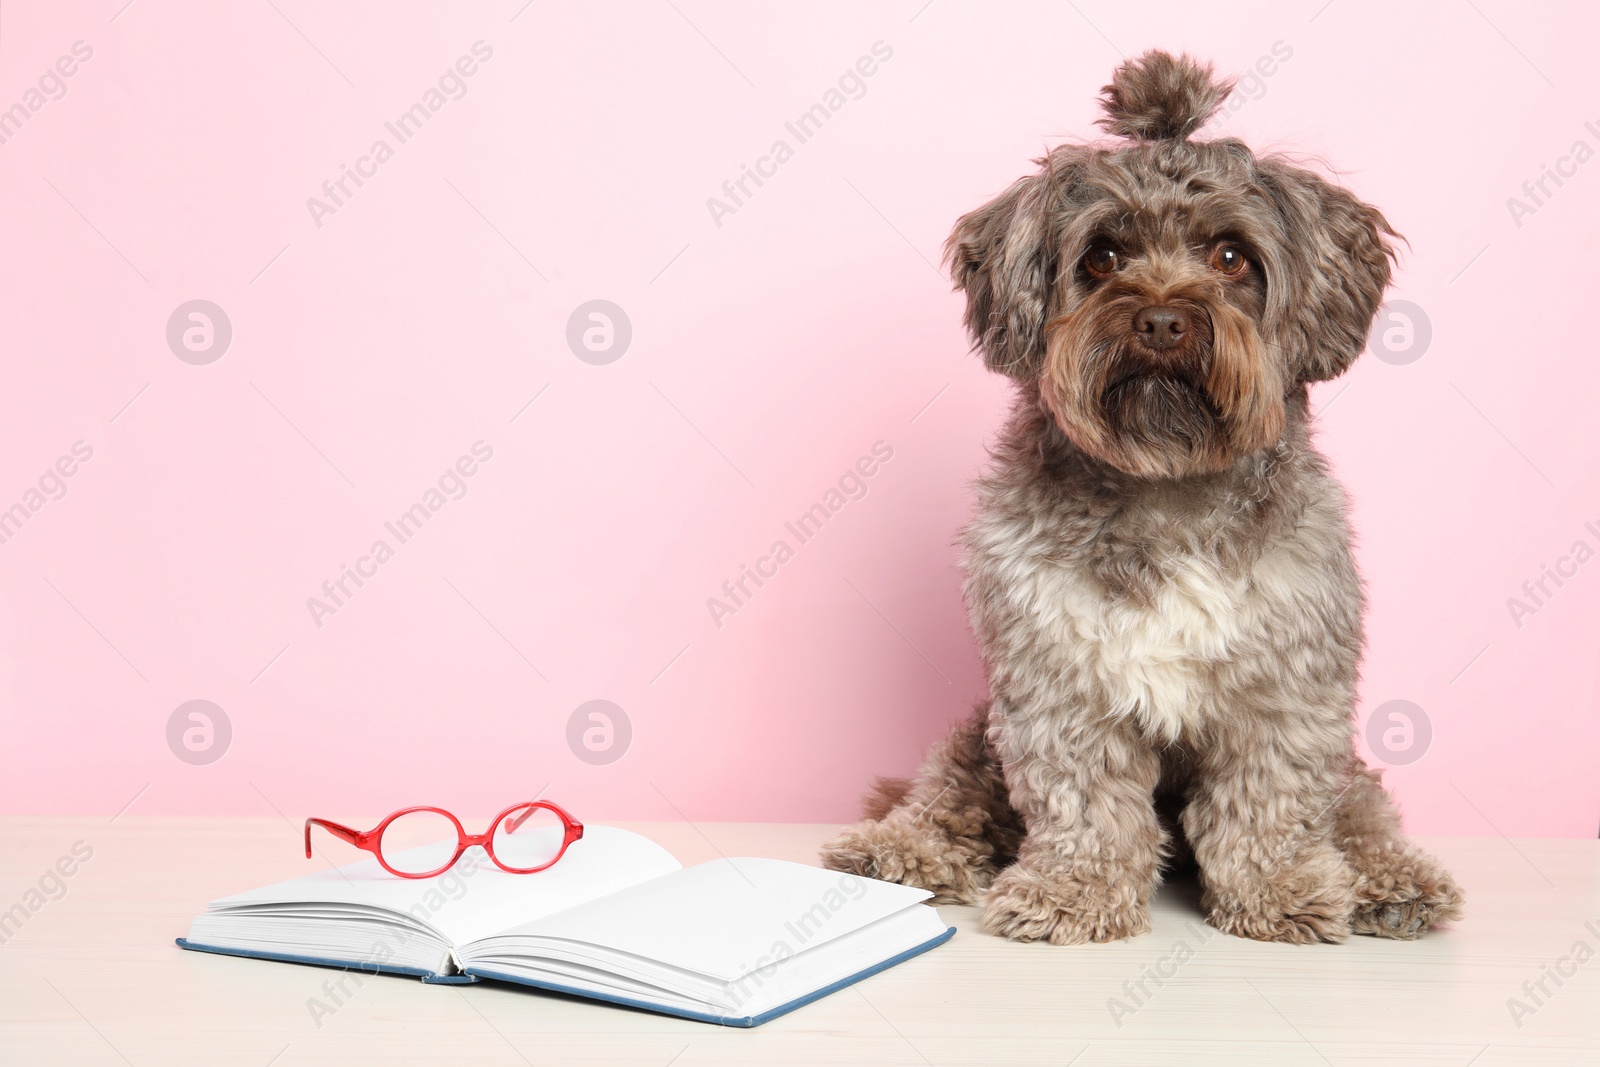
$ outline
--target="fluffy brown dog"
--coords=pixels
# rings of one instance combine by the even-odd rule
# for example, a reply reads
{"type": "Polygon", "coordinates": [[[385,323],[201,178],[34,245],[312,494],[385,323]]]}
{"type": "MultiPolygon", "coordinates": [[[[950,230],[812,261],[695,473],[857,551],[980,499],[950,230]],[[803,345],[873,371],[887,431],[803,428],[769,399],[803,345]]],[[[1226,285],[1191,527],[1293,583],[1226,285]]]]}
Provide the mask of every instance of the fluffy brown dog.
{"type": "Polygon", "coordinates": [[[961,219],[947,246],[971,334],[989,366],[1015,379],[1018,396],[965,537],[968,609],[986,661],[992,699],[932,750],[915,782],[881,781],[863,821],[824,848],[827,866],[931,889],[939,902],[983,903],[983,926],[1006,937],[1066,944],[1131,937],[1149,929],[1148,904],[1164,865],[1186,843],[1199,867],[1208,922],[1227,933],[1293,943],[1341,940],[1353,932],[1408,939],[1460,912],[1461,892],[1437,862],[1404,840],[1391,799],[1353,750],[1363,605],[1342,490],[1310,441],[1309,384],[1339,376],[1359,354],[1390,277],[1393,230],[1378,210],[1285,160],[1256,156],[1238,140],[1189,141],[1232,89],[1195,61],[1154,51],[1120,68],[1104,91],[1105,128],[1125,144],[1060,146],[994,201],[961,219]]]}

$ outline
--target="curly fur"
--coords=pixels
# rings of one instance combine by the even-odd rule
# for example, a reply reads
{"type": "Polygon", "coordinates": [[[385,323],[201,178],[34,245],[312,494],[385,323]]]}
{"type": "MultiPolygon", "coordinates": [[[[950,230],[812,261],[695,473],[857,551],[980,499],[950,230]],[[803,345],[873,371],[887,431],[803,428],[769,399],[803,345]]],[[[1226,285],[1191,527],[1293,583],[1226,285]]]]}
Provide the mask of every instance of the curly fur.
{"type": "Polygon", "coordinates": [[[987,738],[987,722],[981,714],[958,726],[931,750],[916,781],[880,778],[863,803],[864,823],[841,834],[828,847],[827,860],[830,867],[930,889],[937,903],[976,903],[1001,869],[1013,863],[1024,834],[1017,812],[1007,801],[1001,765],[987,738]]]}
{"type": "Polygon", "coordinates": [[[1178,58],[1157,49],[1123,64],[1114,73],[1112,82],[1101,89],[1102,105],[1108,115],[1096,124],[1114,135],[1144,141],[1188,138],[1222,105],[1234,87],[1235,81],[1215,82],[1211,65],[1202,65],[1186,55],[1178,58]]]}
{"type": "Polygon", "coordinates": [[[947,247],[954,279],[967,296],[966,324],[989,366],[1015,379],[1018,399],[978,488],[978,513],[964,535],[967,600],[993,697],[933,749],[914,781],[881,780],[859,822],[823,849],[829,867],[925,887],[941,902],[982,903],[985,928],[1008,937],[1065,944],[1131,937],[1149,929],[1148,903],[1165,867],[1197,863],[1208,922],[1238,936],[1292,943],[1338,941],[1353,933],[1408,939],[1461,913],[1461,891],[1435,861],[1402,838],[1392,800],[1355,754],[1353,724],[1364,605],[1341,488],[1312,444],[1308,384],[1341,374],[1357,356],[1390,276],[1392,230],[1379,212],[1317,176],[1229,139],[1200,143],[1184,140],[1228,91],[1195,61],[1154,53],[1121,68],[1107,94],[1114,130],[1141,140],[1121,147],[1061,146],[1040,162],[1040,170],[959,221],[947,247]],[[1182,309],[1185,327],[1169,348],[1140,340],[1137,310],[1154,305],[1182,309]],[[1223,276],[1212,258],[1222,244],[1245,250],[1250,269],[1223,276]],[[1084,259],[1097,246],[1117,249],[1116,270],[1095,275],[1084,259]]]}

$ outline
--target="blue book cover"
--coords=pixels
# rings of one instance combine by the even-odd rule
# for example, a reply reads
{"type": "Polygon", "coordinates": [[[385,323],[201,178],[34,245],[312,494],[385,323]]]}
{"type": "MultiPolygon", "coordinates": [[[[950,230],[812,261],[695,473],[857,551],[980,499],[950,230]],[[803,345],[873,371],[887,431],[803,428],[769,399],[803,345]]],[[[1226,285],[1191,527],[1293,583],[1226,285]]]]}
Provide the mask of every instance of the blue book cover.
{"type": "Polygon", "coordinates": [[[195,951],[342,969],[362,969],[366,972],[417,977],[427,984],[474,984],[482,980],[500,981],[719,1025],[744,1028],[755,1027],[813,1002],[939,946],[955,935],[955,927],[949,928],[927,941],[825,986],[754,1015],[719,1015],[612,994],[478,968],[455,974],[438,974],[421,969],[401,966],[371,966],[357,962],[198,944],[181,937],[175,942],[182,948],[195,951]]]}

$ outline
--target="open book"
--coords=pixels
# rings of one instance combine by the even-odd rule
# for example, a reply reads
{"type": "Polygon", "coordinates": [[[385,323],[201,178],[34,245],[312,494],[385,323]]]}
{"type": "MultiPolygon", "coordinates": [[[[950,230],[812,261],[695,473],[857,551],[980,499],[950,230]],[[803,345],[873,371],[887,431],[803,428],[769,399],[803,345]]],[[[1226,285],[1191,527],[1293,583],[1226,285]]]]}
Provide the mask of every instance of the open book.
{"type": "Polygon", "coordinates": [[[591,825],[557,865],[534,875],[504,873],[474,847],[446,874],[426,879],[401,879],[383,871],[374,858],[210,902],[178,944],[186,949],[421,977],[434,982],[508,981],[725,1025],[752,1027],[936,946],[954,933],[925,902],[929,892],[775,859],[722,859],[685,869],[659,845],[625,830],[591,825]]]}

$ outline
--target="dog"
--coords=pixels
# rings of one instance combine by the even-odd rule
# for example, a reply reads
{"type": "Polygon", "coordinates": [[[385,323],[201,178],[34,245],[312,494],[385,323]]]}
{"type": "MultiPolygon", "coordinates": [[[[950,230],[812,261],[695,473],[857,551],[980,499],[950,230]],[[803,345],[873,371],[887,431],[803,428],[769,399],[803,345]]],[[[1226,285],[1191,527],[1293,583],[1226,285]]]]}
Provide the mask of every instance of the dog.
{"type": "Polygon", "coordinates": [[[826,867],[930,889],[936,903],[982,904],[982,927],[1012,940],[1073,944],[1127,939],[1150,930],[1149,903],[1166,867],[1197,864],[1207,922],[1230,935],[1297,944],[1340,941],[1353,933],[1408,940],[1461,913],[1462,891],[1437,861],[1404,839],[1394,802],[1353,745],[1364,594],[1353,558],[1344,492],[1312,444],[1308,386],[1340,376],[1360,354],[1390,278],[1397,234],[1380,211],[1318,175],[1229,138],[1191,140],[1234,87],[1193,58],[1154,51],[1123,64],[1102,92],[1102,127],[1121,141],[1057,146],[998,198],[961,218],[945,248],[970,335],[989,368],[1013,378],[1017,395],[964,537],[965,595],[988,675],[990,699],[931,750],[914,781],[882,779],[865,803],[865,819],[823,847],[826,867]]]}

